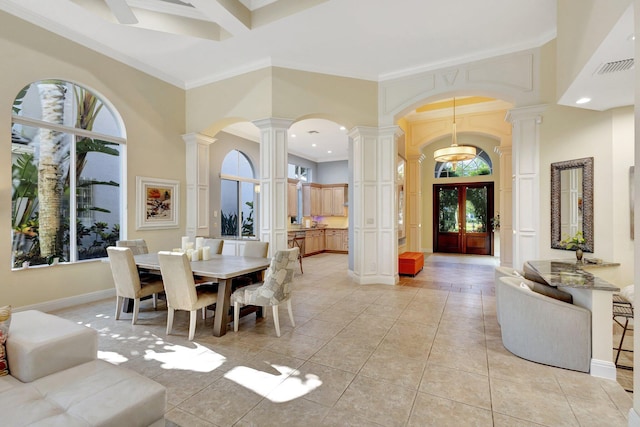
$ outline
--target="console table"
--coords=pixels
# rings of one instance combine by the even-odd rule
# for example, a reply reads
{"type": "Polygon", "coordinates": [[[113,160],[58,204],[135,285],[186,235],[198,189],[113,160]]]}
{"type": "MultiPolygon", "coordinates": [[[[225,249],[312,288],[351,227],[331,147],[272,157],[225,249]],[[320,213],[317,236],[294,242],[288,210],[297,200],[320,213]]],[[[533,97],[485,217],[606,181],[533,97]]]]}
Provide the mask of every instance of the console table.
{"type": "Polygon", "coordinates": [[[616,267],[620,264],[611,262],[587,263],[568,260],[550,260],[528,261],[529,266],[550,285],[559,288],[571,294],[575,305],[586,308],[591,311],[592,333],[592,350],[590,375],[616,380],[616,368],[613,361],[612,304],[612,294],[621,289],[585,270],[593,268],[616,267]]]}

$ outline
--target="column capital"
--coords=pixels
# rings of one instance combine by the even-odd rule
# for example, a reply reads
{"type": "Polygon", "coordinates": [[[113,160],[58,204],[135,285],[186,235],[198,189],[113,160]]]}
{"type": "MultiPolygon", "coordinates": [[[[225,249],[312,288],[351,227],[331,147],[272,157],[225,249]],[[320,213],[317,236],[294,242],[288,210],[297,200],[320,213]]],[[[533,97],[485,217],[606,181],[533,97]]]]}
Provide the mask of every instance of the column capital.
{"type": "Polygon", "coordinates": [[[267,118],[263,119],[259,119],[251,122],[256,126],[261,130],[272,128],[284,129],[288,129],[295,121],[291,119],[275,118],[267,118]]]}
{"type": "Polygon", "coordinates": [[[426,156],[422,153],[418,154],[413,154],[407,155],[407,160],[412,161],[414,161],[420,164],[426,159],[426,156]]]}
{"type": "Polygon", "coordinates": [[[505,120],[513,124],[513,123],[518,121],[535,119],[537,124],[542,123],[542,115],[549,105],[543,104],[539,105],[524,107],[514,108],[508,111],[505,120]]]}
{"type": "Polygon", "coordinates": [[[210,145],[217,141],[217,139],[200,133],[190,133],[181,135],[185,143],[193,143],[193,142],[197,143],[210,145]]]}

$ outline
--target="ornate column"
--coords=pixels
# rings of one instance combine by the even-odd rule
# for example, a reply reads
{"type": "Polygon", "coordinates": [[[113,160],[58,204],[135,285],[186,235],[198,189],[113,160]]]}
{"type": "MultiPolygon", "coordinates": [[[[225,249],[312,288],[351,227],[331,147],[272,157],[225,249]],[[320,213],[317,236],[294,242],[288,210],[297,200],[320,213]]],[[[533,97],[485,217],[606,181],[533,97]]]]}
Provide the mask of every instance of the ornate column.
{"type": "Polygon", "coordinates": [[[216,139],[197,133],[191,133],[182,136],[186,146],[186,235],[191,237],[200,236],[210,236],[210,225],[209,214],[210,210],[209,187],[209,146],[216,141],[216,139]]]}
{"type": "Polygon", "coordinates": [[[396,188],[397,148],[396,138],[399,129],[396,125],[382,128],[356,127],[348,133],[353,142],[353,201],[350,212],[353,216],[353,277],[361,284],[371,284],[378,283],[394,285],[398,282],[398,260],[396,188]]]}
{"type": "Polygon", "coordinates": [[[537,259],[539,255],[539,244],[540,230],[539,219],[540,211],[539,140],[540,136],[539,127],[542,122],[542,114],[547,106],[537,106],[511,109],[507,116],[507,120],[511,122],[513,127],[512,143],[513,207],[512,213],[513,217],[513,267],[520,269],[524,261],[537,259]]]}
{"type": "Polygon", "coordinates": [[[422,247],[421,238],[422,234],[421,230],[422,208],[422,187],[421,183],[422,167],[422,162],[425,158],[424,154],[412,154],[407,156],[407,168],[406,172],[407,194],[406,206],[407,236],[407,248],[409,251],[422,252],[422,247]]]}
{"type": "Polygon", "coordinates": [[[268,118],[252,122],[260,129],[260,235],[260,240],[269,242],[269,253],[273,254],[278,250],[287,248],[287,235],[288,231],[287,216],[287,186],[288,150],[288,129],[294,121],[286,119],[268,118]]]}

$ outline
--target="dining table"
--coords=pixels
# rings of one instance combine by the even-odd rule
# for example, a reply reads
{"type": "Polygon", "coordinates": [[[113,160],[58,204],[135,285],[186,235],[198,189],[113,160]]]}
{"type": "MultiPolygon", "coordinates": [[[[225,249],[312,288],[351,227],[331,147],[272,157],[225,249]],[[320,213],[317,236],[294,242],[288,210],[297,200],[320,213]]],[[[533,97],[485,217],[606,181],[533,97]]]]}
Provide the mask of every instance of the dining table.
{"type": "MultiPolygon", "coordinates": [[[[232,279],[265,270],[270,266],[271,258],[236,256],[232,255],[214,254],[209,260],[190,261],[193,274],[200,277],[217,281],[218,287],[218,297],[214,314],[213,335],[219,337],[226,334],[227,326],[230,319],[229,314],[232,279]]],[[[157,253],[144,254],[134,255],[134,259],[138,268],[147,269],[151,271],[161,271],[157,253]]]]}

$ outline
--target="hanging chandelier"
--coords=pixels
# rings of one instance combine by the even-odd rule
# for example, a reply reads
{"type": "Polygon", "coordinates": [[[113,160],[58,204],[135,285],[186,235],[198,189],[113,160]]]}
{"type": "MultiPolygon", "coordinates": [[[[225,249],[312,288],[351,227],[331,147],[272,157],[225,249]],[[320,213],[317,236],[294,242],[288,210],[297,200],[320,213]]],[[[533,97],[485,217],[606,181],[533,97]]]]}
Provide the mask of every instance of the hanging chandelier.
{"type": "Polygon", "coordinates": [[[470,160],[476,157],[476,148],[471,146],[459,146],[457,142],[456,123],[455,108],[455,96],[453,99],[453,117],[452,140],[452,144],[448,147],[440,149],[434,151],[434,161],[444,163],[450,162],[454,171],[456,170],[457,162],[468,160],[470,160]]]}

